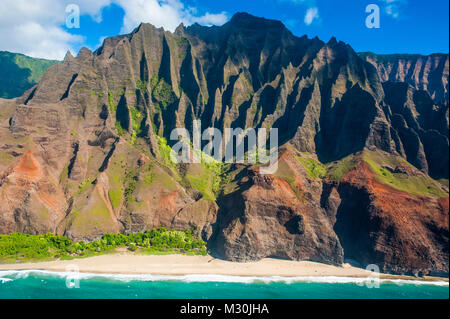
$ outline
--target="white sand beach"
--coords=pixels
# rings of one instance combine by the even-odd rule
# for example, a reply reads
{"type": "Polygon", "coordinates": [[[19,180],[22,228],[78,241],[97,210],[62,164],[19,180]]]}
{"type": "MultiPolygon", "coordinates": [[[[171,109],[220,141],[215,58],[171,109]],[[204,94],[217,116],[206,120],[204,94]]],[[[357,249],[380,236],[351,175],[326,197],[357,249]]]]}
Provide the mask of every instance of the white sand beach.
{"type": "MultiPolygon", "coordinates": [[[[268,277],[276,276],[285,277],[301,277],[312,276],[323,277],[327,276],[344,277],[368,277],[371,273],[363,269],[354,267],[348,264],[339,267],[320,263],[305,261],[293,261],[267,258],[256,262],[239,263],[226,261],[207,256],[163,255],[141,255],[130,253],[118,253],[71,260],[14,264],[0,264],[0,270],[41,270],[63,272],[75,265],[81,273],[124,274],[137,274],[170,275],[180,276],[185,275],[214,275],[237,276],[268,277]]],[[[448,278],[436,278],[430,277],[420,278],[382,274],[380,278],[390,279],[403,278],[403,279],[448,281],[448,278]]]]}

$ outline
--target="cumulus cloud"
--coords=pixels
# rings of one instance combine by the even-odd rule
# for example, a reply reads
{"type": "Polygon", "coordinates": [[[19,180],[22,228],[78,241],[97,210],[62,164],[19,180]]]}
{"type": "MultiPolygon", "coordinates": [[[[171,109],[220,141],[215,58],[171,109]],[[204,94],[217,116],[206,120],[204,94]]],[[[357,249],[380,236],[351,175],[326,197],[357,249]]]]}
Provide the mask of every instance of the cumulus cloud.
{"type": "Polygon", "coordinates": [[[314,20],[319,18],[319,12],[317,7],[313,7],[308,9],[305,16],[304,21],[306,25],[310,25],[314,20]]]}
{"type": "Polygon", "coordinates": [[[221,12],[223,13],[216,14],[206,13],[205,15],[198,17],[192,17],[190,21],[198,23],[200,24],[209,26],[214,25],[222,25],[227,22],[228,18],[226,12],[221,12]]]}
{"type": "MultiPolygon", "coordinates": [[[[305,15],[304,19],[304,23],[307,25],[311,25],[315,19],[319,19],[319,10],[316,3],[316,0],[278,0],[279,2],[284,3],[289,3],[293,5],[299,5],[304,6],[308,8],[305,15]]],[[[292,19],[291,22],[292,24],[292,19]]]]}
{"type": "Polygon", "coordinates": [[[32,56],[53,59],[59,59],[63,57],[66,51],[70,48],[72,44],[83,41],[82,37],[73,35],[67,32],[59,26],[65,22],[65,8],[64,1],[57,2],[49,0],[34,1],[24,0],[2,0],[0,3],[0,50],[5,50],[23,53],[32,56]]]}
{"type": "Polygon", "coordinates": [[[205,25],[223,25],[228,19],[226,13],[222,12],[218,14],[213,14],[208,12],[203,15],[197,15],[197,10],[194,8],[185,7],[179,0],[164,0],[160,1],[156,0],[114,0],[124,9],[125,13],[124,21],[122,29],[122,33],[130,32],[142,22],[151,23],[157,27],[162,27],[167,30],[174,31],[181,22],[187,26],[196,22],[205,25]]]}
{"type": "Polygon", "coordinates": [[[67,0],[65,1],[65,5],[70,4],[77,4],[80,8],[82,14],[86,14],[90,15],[93,19],[95,21],[99,23],[102,21],[102,9],[105,7],[109,6],[112,2],[112,0],[67,0]]]}
{"type": "Polygon", "coordinates": [[[0,0],[0,50],[4,50],[21,53],[35,57],[54,59],[62,59],[68,49],[74,53],[72,47],[78,44],[84,43],[85,39],[81,36],[72,34],[63,27],[66,21],[65,7],[70,4],[75,4],[79,6],[81,15],[90,15],[94,21],[101,23],[102,19],[102,9],[114,3],[122,7],[125,12],[122,29],[123,33],[130,32],[142,22],[151,23],[158,27],[163,27],[167,30],[173,31],[181,23],[188,25],[197,22],[204,25],[220,25],[226,22],[228,18],[225,12],[198,14],[197,9],[192,7],[185,7],[181,0],[57,0],[0,0]]]}

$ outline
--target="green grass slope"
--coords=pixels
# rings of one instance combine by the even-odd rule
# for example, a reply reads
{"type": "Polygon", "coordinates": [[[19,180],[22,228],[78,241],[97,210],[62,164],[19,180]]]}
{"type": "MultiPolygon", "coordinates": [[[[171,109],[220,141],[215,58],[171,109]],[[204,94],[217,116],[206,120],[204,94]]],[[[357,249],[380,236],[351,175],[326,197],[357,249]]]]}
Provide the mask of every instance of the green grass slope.
{"type": "Polygon", "coordinates": [[[0,51],[0,98],[4,98],[8,99],[21,96],[24,92],[39,82],[46,70],[51,66],[59,62],[57,61],[33,58],[20,54],[3,51],[0,51]]]}

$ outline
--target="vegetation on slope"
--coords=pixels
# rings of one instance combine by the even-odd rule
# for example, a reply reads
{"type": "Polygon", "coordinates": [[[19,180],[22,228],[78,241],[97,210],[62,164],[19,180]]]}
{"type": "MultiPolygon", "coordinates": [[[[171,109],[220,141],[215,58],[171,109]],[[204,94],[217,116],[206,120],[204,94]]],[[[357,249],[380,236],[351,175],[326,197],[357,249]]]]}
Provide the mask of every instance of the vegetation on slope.
{"type": "Polygon", "coordinates": [[[14,233],[9,235],[0,235],[0,262],[5,263],[60,259],[69,259],[81,257],[87,257],[107,253],[112,253],[117,248],[126,247],[131,251],[138,253],[151,254],[161,254],[178,253],[206,255],[207,251],[205,246],[205,242],[195,236],[195,232],[191,230],[181,231],[171,230],[161,227],[162,228],[150,230],[140,233],[126,235],[122,234],[106,234],[100,239],[89,243],[83,242],[74,242],[67,238],[62,236],[57,236],[51,233],[43,235],[31,235],[18,233],[14,233]]]}
{"type": "Polygon", "coordinates": [[[388,185],[395,189],[417,196],[427,196],[448,197],[448,194],[442,189],[438,183],[428,176],[421,173],[405,160],[403,158],[379,151],[364,150],[361,154],[354,154],[346,157],[339,161],[328,164],[326,178],[335,181],[340,181],[346,173],[355,168],[361,160],[367,163],[374,174],[376,181],[384,185],[388,185]]]}
{"type": "MultiPolygon", "coordinates": [[[[176,96],[173,91],[171,86],[163,78],[159,78],[156,73],[150,80],[150,85],[152,92],[153,97],[159,102],[160,108],[165,109],[172,103],[176,100],[176,96]]],[[[141,82],[137,84],[145,89],[147,85],[145,82],[141,82]]]]}
{"type": "Polygon", "coordinates": [[[191,163],[184,172],[180,173],[178,169],[177,164],[172,161],[171,156],[172,148],[167,143],[165,138],[157,136],[160,156],[163,165],[172,170],[175,176],[175,178],[181,185],[195,189],[203,195],[203,199],[210,201],[215,201],[226,183],[228,183],[228,177],[227,172],[230,168],[230,164],[219,162],[212,157],[201,151],[197,150],[193,150],[191,145],[191,151],[194,155],[196,157],[200,159],[200,163],[191,163]]]}
{"type": "Polygon", "coordinates": [[[222,186],[223,179],[225,176],[225,171],[228,166],[227,164],[222,163],[214,161],[210,162],[206,162],[202,160],[202,164],[195,164],[191,165],[185,177],[192,187],[197,190],[203,195],[203,199],[210,201],[215,201],[221,190],[222,186]]]}
{"type": "Polygon", "coordinates": [[[24,92],[32,87],[39,82],[45,72],[49,67],[58,62],[50,60],[32,58],[21,54],[7,52],[5,51],[0,51],[0,98],[13,98],[21,96],[24,92]]]}
{"type": "Polygon", "coordinates": [[[312,158],[306,158],[298,156],[295,158],[304,166],[307,171],[307,173],[308,177],[312,179],[323,178],[326,176],[327,172],[325,165],[324,165],[318,161],[312,158]]]}
{"type": "Polygon", "coordinates": [[[418,196],[429,196],[448,197],[448,194],[442,190],[434,180],[424,174],[420,174],[418,175],[405,173],[404,170],[413,167],[407,162],[403,158],[375,151],[369,151],[367,150],[363,152],[362,159],[370,166],[371,170],[375,175],[376,180],[381,184],[388,185],[398,190],[403,191],[418,196]]]}
{"type": "Polygon", "coordinates": [[[331,180],[336,181],[341,181],[345,174],[351,170],[356,167],[359,161],[357,157],[353,155],[350,155],[338,161],[334,162],[330,164],[328,164],[327,169],[327,177],[331,180]]]}
{"type": "Polygon", "coordinates": [[[278,164],[278,168],[275,174],[276,177],[284,179],[290,186],[291,188],[295,193],[297,197],[300,201],[304,201],[304,196],[303,189],[302,189],[297,185],[296,180],[296,175],[294,171],[287,163],[286,161],[279,161],[278,164]]]}

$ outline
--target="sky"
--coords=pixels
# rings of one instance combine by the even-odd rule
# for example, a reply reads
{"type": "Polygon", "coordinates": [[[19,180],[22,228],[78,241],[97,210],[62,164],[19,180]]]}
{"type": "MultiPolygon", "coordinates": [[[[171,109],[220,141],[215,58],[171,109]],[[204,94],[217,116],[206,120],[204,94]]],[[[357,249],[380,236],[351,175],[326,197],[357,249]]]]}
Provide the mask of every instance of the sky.
{"type": "Polygon", "coordinates": [[[209,26],[225,24],[237,12],[247,12],[254,15],[282,21],[296,36],[318,37],[327,42],[332,36],[351,45],[357,52],[370,51],[381,54],[396,53],[412,53],[429,54],[437,52],[449,53],[449,0],[244,0],[52,0],[0,0],[0,50],[22,53],[34,57],[53,59],[62,59],[69,49],[75,56],[83,46],[93,50],[99,47],[105,37],[128,33],[142,22],[152,23],[156,26],[172,31],[181,23],[188,25],[195,23],[209,26]],[[376,5],[379,9],[379,28],[368,28],[366,24],[367,17],[374,13],[365,11],[368,5],[376,5]],[[74,17],[76,13],[73,5],[79,9],[79,25],[74,17]]]}

